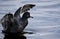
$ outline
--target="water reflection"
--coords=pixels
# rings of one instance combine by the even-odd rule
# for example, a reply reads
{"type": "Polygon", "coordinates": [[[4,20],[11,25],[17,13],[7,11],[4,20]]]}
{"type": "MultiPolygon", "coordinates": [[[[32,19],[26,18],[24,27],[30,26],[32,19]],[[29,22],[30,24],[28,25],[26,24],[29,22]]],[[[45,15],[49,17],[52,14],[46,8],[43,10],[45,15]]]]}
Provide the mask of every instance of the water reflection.
{"type": "Polygon", "coordinates": [[[4,33],[5,38],[4,36],[4,39],[25,39],[27,38],[23,35],[25,34],[11,34],[13,33],[6,35],[4,33]]]}
{"type": "Polygon", "coordinates": [[[16,33],[7,33],[2,31],[2,32],[4,35],[4,39],[27,39],[25,35],[24,37],[24,34],[35,34],[32,32],[28,32],[16,33]]]}

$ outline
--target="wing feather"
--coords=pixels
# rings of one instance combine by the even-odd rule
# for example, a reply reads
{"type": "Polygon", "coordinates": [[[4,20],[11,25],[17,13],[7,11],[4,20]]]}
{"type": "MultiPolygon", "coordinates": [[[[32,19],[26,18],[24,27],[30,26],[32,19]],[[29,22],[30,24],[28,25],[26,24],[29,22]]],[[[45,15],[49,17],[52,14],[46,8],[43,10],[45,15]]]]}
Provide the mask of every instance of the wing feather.
{"type": "Polygon", "coordinates": [[[28,4],[24,5],[23,7],[21,7],[18,9],[17,10],[14,15],[16,17],[18,17],[20,14],[29,10],[35,6],[34,4],[28,4]]]}

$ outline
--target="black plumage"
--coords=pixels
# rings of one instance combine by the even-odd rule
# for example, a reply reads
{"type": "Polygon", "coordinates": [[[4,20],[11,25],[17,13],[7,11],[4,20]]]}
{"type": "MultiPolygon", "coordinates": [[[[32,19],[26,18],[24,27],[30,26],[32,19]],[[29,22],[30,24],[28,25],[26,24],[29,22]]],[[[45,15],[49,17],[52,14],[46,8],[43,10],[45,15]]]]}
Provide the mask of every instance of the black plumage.
{"type": "Polygon", "coordinates": [[[5,32],[9,32],[13,33],[22,32],[28,24],[28,18],[31,18],[29,17],[34,18],[32,17],[31,17],[29,12],[27,11],[31,9],[29,8],[32,8],[36,5],[32,4],[27,4],[25,5],[24,6],[19,8],[14,14],[14,15],[10,13],[6,14],[1,20],[1,23],[3,27],[3,31],[5,32]],[[19,15],[23,13],[22,17],[19,15]]]}

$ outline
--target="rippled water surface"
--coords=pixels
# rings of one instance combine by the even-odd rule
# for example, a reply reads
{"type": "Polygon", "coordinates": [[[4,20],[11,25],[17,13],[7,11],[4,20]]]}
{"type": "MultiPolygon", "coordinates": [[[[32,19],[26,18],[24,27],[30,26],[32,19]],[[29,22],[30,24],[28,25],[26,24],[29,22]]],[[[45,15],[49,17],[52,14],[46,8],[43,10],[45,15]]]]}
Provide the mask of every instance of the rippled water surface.
{"type": "MultiPolygon", "coordinates": [[[[14,13],[19,7],[24,5],[25,4],[35,4],[36,6],[32,9],[29,11],[34,18],[33,19],[29,19],[29,23],[27,27],[26,27],[24,31],[29,32],[33,32],[33,34],[24,34],[26,38],[27,39],[60,39],[60,0],[0,0],[0,20],[5,14],[10,12],[14,14],[14,13]]],[[[5,36],[1,33],[2,27],[0,23],[0,25],[0,39],[3,39],[4,37],[5,36]]]]}

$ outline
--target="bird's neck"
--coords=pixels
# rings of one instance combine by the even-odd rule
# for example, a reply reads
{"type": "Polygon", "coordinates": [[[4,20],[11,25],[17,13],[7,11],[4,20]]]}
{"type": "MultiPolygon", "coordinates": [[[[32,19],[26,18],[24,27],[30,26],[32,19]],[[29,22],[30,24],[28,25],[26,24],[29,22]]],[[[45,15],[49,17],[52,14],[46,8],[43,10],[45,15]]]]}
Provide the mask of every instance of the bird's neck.
{"type": "Polygon", "coordinates": [[[26,18],[22,18],[22,20],[29,20],[26,18]]]}
{"type": "Polygon", "coordinates": [[[23,20],[28,20],[28,18],[26,17],[22,17],[23,20]]]}

